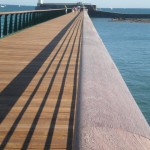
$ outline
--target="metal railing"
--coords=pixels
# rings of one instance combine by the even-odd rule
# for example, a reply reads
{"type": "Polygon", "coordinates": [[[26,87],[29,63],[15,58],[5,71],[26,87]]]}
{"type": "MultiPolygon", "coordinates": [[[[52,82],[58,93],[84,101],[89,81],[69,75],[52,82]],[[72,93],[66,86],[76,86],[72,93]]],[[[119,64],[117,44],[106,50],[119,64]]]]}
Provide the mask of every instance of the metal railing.
{"type": "Polygon", "coordinates": [[[1,12],[0,15],[0,38],[4,37],[18,31],[32,26],[46,21],[57,17],[65,14],[65,9],[51,9],[47,10],[39,10],[27,11],[9,12],[1,12]]]}

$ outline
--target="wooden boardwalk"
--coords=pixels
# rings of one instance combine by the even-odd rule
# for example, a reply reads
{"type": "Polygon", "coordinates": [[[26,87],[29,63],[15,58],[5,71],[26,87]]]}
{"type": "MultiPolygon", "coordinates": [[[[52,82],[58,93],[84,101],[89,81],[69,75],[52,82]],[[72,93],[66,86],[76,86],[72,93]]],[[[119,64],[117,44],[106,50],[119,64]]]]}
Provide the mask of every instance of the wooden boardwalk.
{"type": "Polygon", "coordinates": [[[82,26],[82,13],[79,14],[71,13],[55,19],[54,19],[27,29],[7,37],[0,40],[0,118],[0,149],[32,149],[39,150],[46,149],[44,150],[53,149],[72,149],[72,143],[74,124],[74,116],[77,93],[78,74],[80,54],[80,41],[82,26]]]}

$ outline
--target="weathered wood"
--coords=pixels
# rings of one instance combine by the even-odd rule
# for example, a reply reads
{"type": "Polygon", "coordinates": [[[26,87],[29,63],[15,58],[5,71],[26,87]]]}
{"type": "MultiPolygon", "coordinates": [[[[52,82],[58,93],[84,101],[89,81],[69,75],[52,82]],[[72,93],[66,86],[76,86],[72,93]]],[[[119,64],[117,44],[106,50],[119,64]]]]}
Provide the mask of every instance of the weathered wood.
{"type": "Polygon", "coordinates": [[[82,23],[82,12],[79,16],[75,13],[71,13],[30,28],[23,31],[0,40],[0,92],[1,90],[0,99],[0,139],[1,149],[72,149],[72,142],[74,122],[75,100],[76,102],[79,61],[80,39],[82,23]]]}
{"type": "Polygon", "coordinates": [[[79,90],[78,99],[76,122],[75,134],[75,141],[74,145],[76,150],[136,150],[150,150],[150,129],[148,124],[145,119],[128,89],[119,72],[117,68],[111,58],[98,34],[95,29],[86,11],[84,13],[83,33],[82,50],[80,68],[79,90]]]}

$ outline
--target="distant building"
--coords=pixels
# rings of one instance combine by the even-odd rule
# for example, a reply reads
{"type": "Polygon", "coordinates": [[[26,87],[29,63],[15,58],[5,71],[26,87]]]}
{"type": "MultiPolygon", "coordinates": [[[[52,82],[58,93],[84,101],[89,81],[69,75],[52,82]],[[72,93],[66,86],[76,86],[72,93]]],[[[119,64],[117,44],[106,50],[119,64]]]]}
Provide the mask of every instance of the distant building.
{"type": "Polygon", "coordinates": [[[81,3],[83,2],[71,3],[43,3],[43,1],[42,0],[38,0],[38,3],[36,9],[41,9],[39,10],[44,9],[58,9],[65,8],[66,5],[67,8],[71,8],[79,6],[84,7],[85,7],[89,10],[96,10],[96,5],[81,3]]]}
{"type": "Polygon", "coordinates": [[[43,4],[43,0],[38,0],[38,4],[37,2],[38,5],[43,4]]]}

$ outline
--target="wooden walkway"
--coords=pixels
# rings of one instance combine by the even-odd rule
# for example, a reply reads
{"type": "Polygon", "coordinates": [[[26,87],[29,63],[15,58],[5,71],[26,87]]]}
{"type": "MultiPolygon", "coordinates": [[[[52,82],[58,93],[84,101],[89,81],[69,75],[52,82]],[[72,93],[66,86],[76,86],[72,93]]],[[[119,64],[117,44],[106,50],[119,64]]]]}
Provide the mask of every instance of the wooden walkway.
{"type": "Polygon", "coordinates": [[[7,37],[0,40],[0,118],[0,149],[32,149],[39,150],[46,149],[44,150],[53,149],[72,149],[72,143],[74,124],[74,116],[77,93],[78,74],[80,54],[80,39],[81,35],[83,14],[70,13],[61,17],[54,19],[27,29],[7,37]]]}

